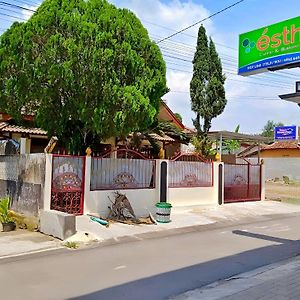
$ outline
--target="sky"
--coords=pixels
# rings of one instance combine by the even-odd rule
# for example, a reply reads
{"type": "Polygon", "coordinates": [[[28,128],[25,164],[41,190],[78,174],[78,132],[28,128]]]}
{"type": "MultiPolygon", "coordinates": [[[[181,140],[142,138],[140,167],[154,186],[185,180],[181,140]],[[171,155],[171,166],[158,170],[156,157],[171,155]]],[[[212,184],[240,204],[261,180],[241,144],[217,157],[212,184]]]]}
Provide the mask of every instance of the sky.
{"type": "MultiPolygon", "coordinates": [[[[296,11],[300,12],[300,1],[294,0],[245,0],[242,3],[208,20],[203,22],[208,34],[214,41],[222,61],[223,69],[226,79],[225,89],[228,102],[223,113],[212,121],[212,130],[225,130],[234,131],[237,125],[240,125],[240,132],[247,133],[260,133],[268,120],[272,120],[289,125],[299,125],[300,109],[297,105],[279,99],[278,94],[294,93],[295,89],[295,81],[300,80],[300,69],[293,69],[266,73],[244,77],[237,75],[238,62],[238,38],[239,34],[298,16],[296,11]]],[[[108,0],[118,7],[127,8],[134,12],[141,20],[148,32],[151,39],[157,41],[202,19],[232,4],[238,0],[108,0]]],[[[196,45],[199,25],[198,25],[159,44],[167,65],[167,83],[170,90],[163,98],[174,112],[180,113],[186,126],[191,127],[194,116],[190,106],[189,87],[192,76],[192,61],[196,45]]],[[[13,21],[19,18],[27,19],[31,16],[29,11],[16,9],[0,4],[0,33],[11,25],[13,21]]],[[[39,0],[7,0],[7,2],[34,10],[40,2],[39,0]]]]}

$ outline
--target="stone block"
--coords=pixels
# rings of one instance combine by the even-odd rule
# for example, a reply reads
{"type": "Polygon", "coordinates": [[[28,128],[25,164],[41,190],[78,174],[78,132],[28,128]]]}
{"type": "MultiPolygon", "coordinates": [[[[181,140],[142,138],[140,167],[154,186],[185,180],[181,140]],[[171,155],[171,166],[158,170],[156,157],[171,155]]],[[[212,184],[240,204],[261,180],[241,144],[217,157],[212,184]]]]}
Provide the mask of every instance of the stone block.
{"type": "Polygon", "coordinates": [[[68,238],[76,233],[76,216],[72,215],[66,213],[53,210],[49,211],[41,211],[40,218],[40,230],[41,232],[58,238],[64,241],[67,237],[68,238]]]}

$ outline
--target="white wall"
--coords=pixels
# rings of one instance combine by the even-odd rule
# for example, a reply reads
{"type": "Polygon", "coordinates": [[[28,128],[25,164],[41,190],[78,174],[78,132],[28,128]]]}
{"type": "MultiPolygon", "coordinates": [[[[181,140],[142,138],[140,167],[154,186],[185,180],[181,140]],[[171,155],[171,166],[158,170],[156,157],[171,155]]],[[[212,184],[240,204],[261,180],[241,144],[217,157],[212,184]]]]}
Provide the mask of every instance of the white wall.
{"type": "MultiPolygon", "coordinates": [[[[300,158],[284,157],[280,157],[276,158],[261,158],[264,162],[265,172],[265,180],[278,178],[282,181],[283,176],[288,176],[290,179],[295,180],[300,180],[300,158]]],[[[248,161],[253,164],[257,164],[257,158],[247,158],[248,161]]]]}
{"type": "MultiPolygon", "coordinates": [[[[171,188],[167,188],[167,200],[174,206],[182,206],[208,204],[218,205],[219,189],[219,165],[224,163],[217,162],[213,162],[213,181],[214,183],[212,187],[171,188]]],[[[160,201],[160,171],[161,163],[168,160],[156,160],[156,164],[155,189],[137,189],[119,190],[119,192],[125,194],[130,202],[137,216],[137,217],[146,216],[150,213],[155,214],[155,204],[160,201]]],[[[91,191],[90,188],[91,164],[91,157],[86,157],[85,183],[84,190],[84,214],[93,213],[97,213],[106,218],[110,209],[107,207],[112,205],[108,197],[114,202],[114,190],[96,191],[91,191]]],[[[51,188],[52,160],[52,155],[46,155],[46,171],[44,195],[44,210],[50,210],[51,188]]],[[[224,175],[222,186],[224,187],[224,175]]]]}
{"type": "MultiPolygon", "coordinates": [[[[150,211],[153,215],[155,212],[155,204],[160,201],[160,164],[163,160],[156,160],[156,172],[155,189],[140,189],[118,190],[122,194],[125,194],[130,202],[133,209],[137,217],[150,215],[149,214],[150,211]]],[[[91,158],[92,157],[87,157],[86,160],[85,190],[84,203],[84,214],[93,213],[97,213],[104,217],[108,216],[109,210],[108,206],[112,206],[108,196],[113,202],[115,198],[113,193],[117,190],[94,191],[90,191],[91,158]]]]}
{"type": "Polygon", "coordinates": [[[263,158],[265,167],[266,179],[273,179],[277,177],[278,178],[282,180],[283,175],[284,176],[288,176],[290,179],[295,180],[300,180],[300,158],[263,158]]]}
{"type": "MultiPolygon", "coordinates": [[[[194,205],[209,204],[218,205],[218,197],[219,175],[218,166],[223,163],[214,162],[213,171],[214,169],[213,176],[214,179],[213,182],[214,183],[212,187],[202,187],[180,188],[168,188],[168,201],[174,206],[183,206],[194,205]]],[[[225,200],[223,198],[222,202],[225,200]]]]}

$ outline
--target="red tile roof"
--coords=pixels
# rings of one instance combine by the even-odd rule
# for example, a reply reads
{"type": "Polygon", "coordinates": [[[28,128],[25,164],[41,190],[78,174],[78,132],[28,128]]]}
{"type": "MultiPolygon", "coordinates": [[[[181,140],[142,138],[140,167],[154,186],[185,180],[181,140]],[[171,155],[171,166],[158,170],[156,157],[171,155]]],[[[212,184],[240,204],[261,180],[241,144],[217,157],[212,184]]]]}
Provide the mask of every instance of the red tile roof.
{"type": "Polygon", "coordinates": [[[7,133],[18,133],[25,134],[40,135],[47,136],[47,131],[43,130],[39,128],[28,128],[20,126],[12,125],[9,124],[5,122],[0,122],[0,132],[7,133]]]}
{"type": "Polygon", "coordinates": [[[271,144],[272,145],[267,145],[263,147],[262,146],[262,150],[268,150],[285,149],[300,149],[300,146],[297,141],[278,141],[271,144]]]}

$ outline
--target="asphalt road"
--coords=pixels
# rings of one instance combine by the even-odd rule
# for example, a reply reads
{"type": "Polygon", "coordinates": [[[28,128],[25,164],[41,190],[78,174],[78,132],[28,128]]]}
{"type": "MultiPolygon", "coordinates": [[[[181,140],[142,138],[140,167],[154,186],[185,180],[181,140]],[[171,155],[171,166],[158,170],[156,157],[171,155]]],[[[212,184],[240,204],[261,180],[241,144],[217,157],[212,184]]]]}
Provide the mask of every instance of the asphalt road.
{"type": "Polygon", "coordinates": [[[219,229],[181,234],[168,237],[139,240],[133,242],[77,251],[69,250],[61,253],[32,257],[20,260],[0,263],[0,299],[28,299],[32,300],[39,299],[124,299],[133,300],[164,299],[219,280],[300,254],[300,244],[298,240],[300,236],[300,216],[243,225],[233,226],[219,229]]]}

